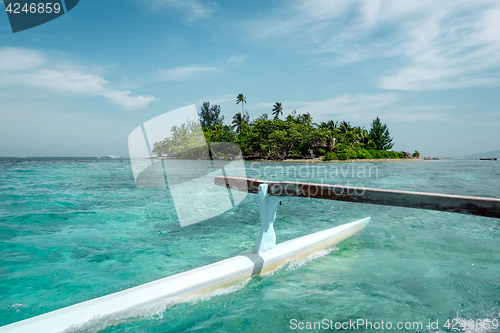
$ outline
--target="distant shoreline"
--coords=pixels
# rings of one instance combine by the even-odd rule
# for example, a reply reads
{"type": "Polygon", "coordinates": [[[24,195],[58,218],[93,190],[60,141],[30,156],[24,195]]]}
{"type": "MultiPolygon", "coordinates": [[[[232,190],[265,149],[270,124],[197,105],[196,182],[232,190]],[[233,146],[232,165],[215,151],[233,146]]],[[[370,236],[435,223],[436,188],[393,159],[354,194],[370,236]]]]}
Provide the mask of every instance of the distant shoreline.
{"type": "MultiPolygon", "coordinates": [[[[324,161],[317,158],[313,158],[309,159],[296,159],[274,160],[259,159],[245,160],[242,161],[249,162],[261,162],[284,163],[310,163],[308,162],[315,163],[349,163],[380,162],[408,162],[412,161],[417,162],[421,162],[433,159],[417,158],[410,158],[392,159],[388,158],[384,159],[360,159],[338,160],[334,160],[324,161]]],[[[173,159],[177,160],[179,158],[157,157],[153,157],[150,159],[161,159],[165,160],[169,159],[173,159]]],[[[183,158],[178,160],[184,160],[183,158]]]]}
{"type": "Polygon", "coordinates": [[[394,159],[360,159],[338,160],[334,160],[324,161],[317,158],[312,159],[298,159],[276,160],[255,160],[253,161],[264,162],[285,163],[289,162],[294,163],[301,163],[299,162],[305,163],[309,162],[314,163],[353,163],[376,162],[403,162],[410,161],[421,162],[426,160],[422,158],[416,158],[394,159]]]}

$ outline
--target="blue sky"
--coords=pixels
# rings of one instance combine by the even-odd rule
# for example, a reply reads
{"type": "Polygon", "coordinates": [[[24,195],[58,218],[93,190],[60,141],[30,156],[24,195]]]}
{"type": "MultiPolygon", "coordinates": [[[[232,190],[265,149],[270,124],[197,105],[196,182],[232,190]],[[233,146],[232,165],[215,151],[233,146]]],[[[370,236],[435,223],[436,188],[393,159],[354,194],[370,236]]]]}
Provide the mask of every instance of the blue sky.
{"type": "Polygon", "coordinates": [[[420,151],[423,156],[453,157],[500,149],[500,4],[497,0],[447,1],[352,0],[268,1],[128,0],[82,0],[71,12],[41,26],[15,34],[11,32],[6,12],[0,17],[0,156],[71,156],[128,155],[127,140],[129,133],[142,123],[163,113],[195,103],[199,109],[203,101],[220,104],[227,124],[241,107],[235,104],[236,94],[243,93],[247,98],[246,108],[252,117],[271,112],[273,103],[282,102],[285,116],[295,109],[300,113],[310,112],[316,122],[334,119],[369,128],[373,118],[379,116],[388,126],[394,139],[394,150],[420,151]]]}

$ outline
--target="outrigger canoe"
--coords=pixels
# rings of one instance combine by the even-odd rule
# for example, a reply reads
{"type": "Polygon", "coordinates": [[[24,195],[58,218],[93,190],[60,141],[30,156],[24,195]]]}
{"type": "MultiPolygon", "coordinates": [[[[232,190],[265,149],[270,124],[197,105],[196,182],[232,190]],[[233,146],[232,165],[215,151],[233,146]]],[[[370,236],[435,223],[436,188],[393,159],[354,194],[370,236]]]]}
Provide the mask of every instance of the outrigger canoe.
{"type": "Polygon", "coordinates": [[[282,199],[287,196],[303,197],[436,210],[500,218],[500,199],[472,197],[415,192],[346,187],[332,185],[289,182],[272,182],[246,178],[226,177],[215,177],[215,184],[253,194],[255,200],[259,206],[261,229],[255,247],[251,252],[115,293],[77,304],[15,323],[0,327],[0,332],[68,332],[79,331],[89,327],[95,320],[118,323],[128,318],[146,314],[161,303],[188,301],[194,297],[239,284],[254,276],[270,272],[291,261],[307,257],[319,251],[333,247],[363,230],[370,221],[369,217],[308,235],[277,244],[273,224],[275,219],[277,207],[282,199]]]}

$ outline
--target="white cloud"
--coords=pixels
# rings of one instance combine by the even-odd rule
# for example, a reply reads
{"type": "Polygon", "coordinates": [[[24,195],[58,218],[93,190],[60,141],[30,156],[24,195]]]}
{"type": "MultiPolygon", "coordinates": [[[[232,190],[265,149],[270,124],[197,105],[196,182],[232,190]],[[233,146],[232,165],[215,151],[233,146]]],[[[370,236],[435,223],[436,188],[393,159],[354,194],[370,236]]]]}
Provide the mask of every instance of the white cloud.
{"type": "Polygon", "coordinates": [[[130,96],[131,92],[127,90],[103,90],[101,95],[109,99],[116,104],[120,105],[123,109],[128,110],[132,110],[143,109],[147,107],[150,103],[158,100],[153,96],[130,96]]]}
{"type": "MultiPolygon", "coordinates": [[[[433,121],[449,119],[449,115],[439,111],[448,108],[448,106],[406,107],[401,107],[396,103],[400,100],[396,94],[390,93],[384,93],[375,95],[360,94],[356,95],[344,95],[329,99],[317,101],[286,101],[282,103],[285,116],[295,109],[300,114],[309,113],[312,115],[315,122],[319,122],[329,120],[341,120],[362,122],[379,117],[385,121],[389,120],[396,121],[433,121]]],[[[275,103],[259,103],[256,107],[265,110],[271,110],[275,103]]]]}
{"type": "Polygon", "coordinates": [[[413,90],[411,91],[458,88],[477,86],[488,86],[500,84],[500,40],[497,35],[500,30],[500,3],[495,7],[486,5],[488,1],[475,3],[469,2],[449,3],[433,13],[428,13],[426,18],[421,18],[419,27],[412,26],[408,31],[408,35],[412,37],[406,49],[400,51],[409,60],[409,64],[380,79],[378,84],[380,88],[390,89],[413,90]],[[476,9],[477,4],[480,10],[476,9]]]}
{"type": "MultiPolygon", "coordinates": [[[[151,0],[153,1],[148,1],[150,5],[154,6],[156,8],[171,8],[185,13],[188,21],[193,21],[198,19],[210,17],[216,8],[215,4],[208,5],[202,1],[194,0],[151,0]]],[[[140,1],[141,5],[143,4],[143,1],[140,1]]]]}
{"type": "Polygon", "coordinates": [[[242,64],[243,64],[247,57],[245,56],[233,56],[227,60],[227,64],[230,65],[238,66],[242,64]]]}
{"type": "Polygon", "coordinates": [[[310,102],[295,102],[283,103],[284,106],[289,105],[291,109],[296,109],[298,113],[302,114],[307,112],[314,116],[314,120],[339,119],[353,121],[365,120],[371,116],[376,116],[383,112],[388,106],[392,106],[397,100],[397,95],[389,93],[382,93],[384,94],[372,95],[361,94],[355,95],[345,95],[325,100],[310,102]]]}
{"type": "Polygon", "coordinates": [[[459,88],[500,84],[500,37],[500,2],[493,0],[445,0],[437,2],[433,0],[408,1],[392,0],[311,0],[297,1],[285,8],[278,8],[263,19],[258,19],[253,22],[246,22],[250,39],[279,39],[281,45],[290,44],[296,49],[299,44],[301,52],[315,56],[315,63],[351,63],[376,58],[391,59],[394,67],[375,81],[379,88],[409,91],[459,88]]]}
{"type": "Polygon", "coordinates": [[[215,65],[202,65],[204,66],[196,65],[179,66],[169,69],[161,69],[157,71],[155,79],[159,81],[186,81],[199,80],[213,74],[223,72],[230,68],[242,65],[248,56],[233,56],[226,60],[217,62],[215,65]]]}
{"type": "Polygon", "coordinates": [[[39,68],[43,66],[48,67],[49,62],[45,62],[43,55],[35,51],[17,48],[5,48],[0,50],[0,71],[4,71],[0,77],[0,85],[4,86],[21,85],[30,86],[36,88],[53,90],[55,92],[68,93],[81,96],[101,96],[106,98],[126,110],[130,110],[141,109],[147,107],[149,103],[156,100],[153,96],[130,96],[131,92],[127,90],[117,90],[109,87],[109,82],[97,75],[84,73],[67,69],[39,68]],[[12,67],[6,65],[2,67],[2,61],[17,58],[12,67]]]}
{"type": "MultiPolygon", "coordinates": [[[[495,112],[488,112],[482,113],[480,117],[476,114],[472,113],[456,117],[456,121],[461,124],[468,126],[476,126],[480,128],[489,127],[497,128],[500,127],[500,111],[495,112]]],[[[489,133],[497,132],[496,130],[490,131],[488,130],[489,133]]],[[[490,140],[494,140],[491,137],[490,140]]],[[[498,142],[498,140],[495,141],[498,142]]]]}
{"type": "Polygon", "coordinates": [[[43,64],[46,60],[41,54],[35,51],[28,49],[20,48],[7,47],[0,49],[0,71],[12,71],[32,69],[38,67],[43,64]]]}
{"type": "Polygon", "coordinates": [[[219,97],[213,98],[208,98],[198,101],[197,104],[200,105],[205,101],[210,101],[211,105],[216,104],[235,103],[236,99],[236,95],[234,94],[226,94],[224,95],[219,97]]]}
{"type": "Polygon", "coordinates": [[[199,66],[189,65],[191,66],[177,67],[166,70],[159,70],[157,76],[160,81],[186,81],[195,79],[211,74],[215,73],[219,70],[215,67],[207,66],[199,66]]]}

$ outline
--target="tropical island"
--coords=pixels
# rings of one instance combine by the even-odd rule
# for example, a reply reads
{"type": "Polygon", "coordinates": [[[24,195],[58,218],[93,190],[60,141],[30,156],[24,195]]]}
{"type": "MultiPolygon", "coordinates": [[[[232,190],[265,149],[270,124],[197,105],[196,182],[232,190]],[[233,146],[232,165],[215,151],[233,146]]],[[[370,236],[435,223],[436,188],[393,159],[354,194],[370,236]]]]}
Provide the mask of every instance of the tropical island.
{"type": "Polygon", "coordinates": [[[417,150],[411,155],[407,152],[398,152],[389,150],[393,147],[393,140],[387,127],[378,117],[372,121],[370,131],[345,121],[340,122],[331,120],[317,124],[309,113],[299,114],[295,110],[284,119],[279,119],[283,114],[283,108],[281,103],[275,103],[272,110],[273,119],[269,119],[267,114],[261,115],[254,120],[250,120],[249,113],[243,108],[247,98],[242,94],[238,94],[235,104],[241,104],[242,110],[233,116],[231,125],[224,124],[224,118],[221,114],[220,105],[212,105],[208,102],[204,102],[198,114],[201,122],[189,121],[178,127],[172,127],[170,137],[154,144],[153,154],[160,158],[164,156],[175,158],[198,159],[234,159],[239,153],[240,148],[245,160],[263,159],[268,160],[305,159],[318,158],[323,161],[359,159],[393,159],[420,158],[417,150]],[[204,135],[209,149],[209,156],[205,155],[206,145],[200,146],[204,135]]]}

